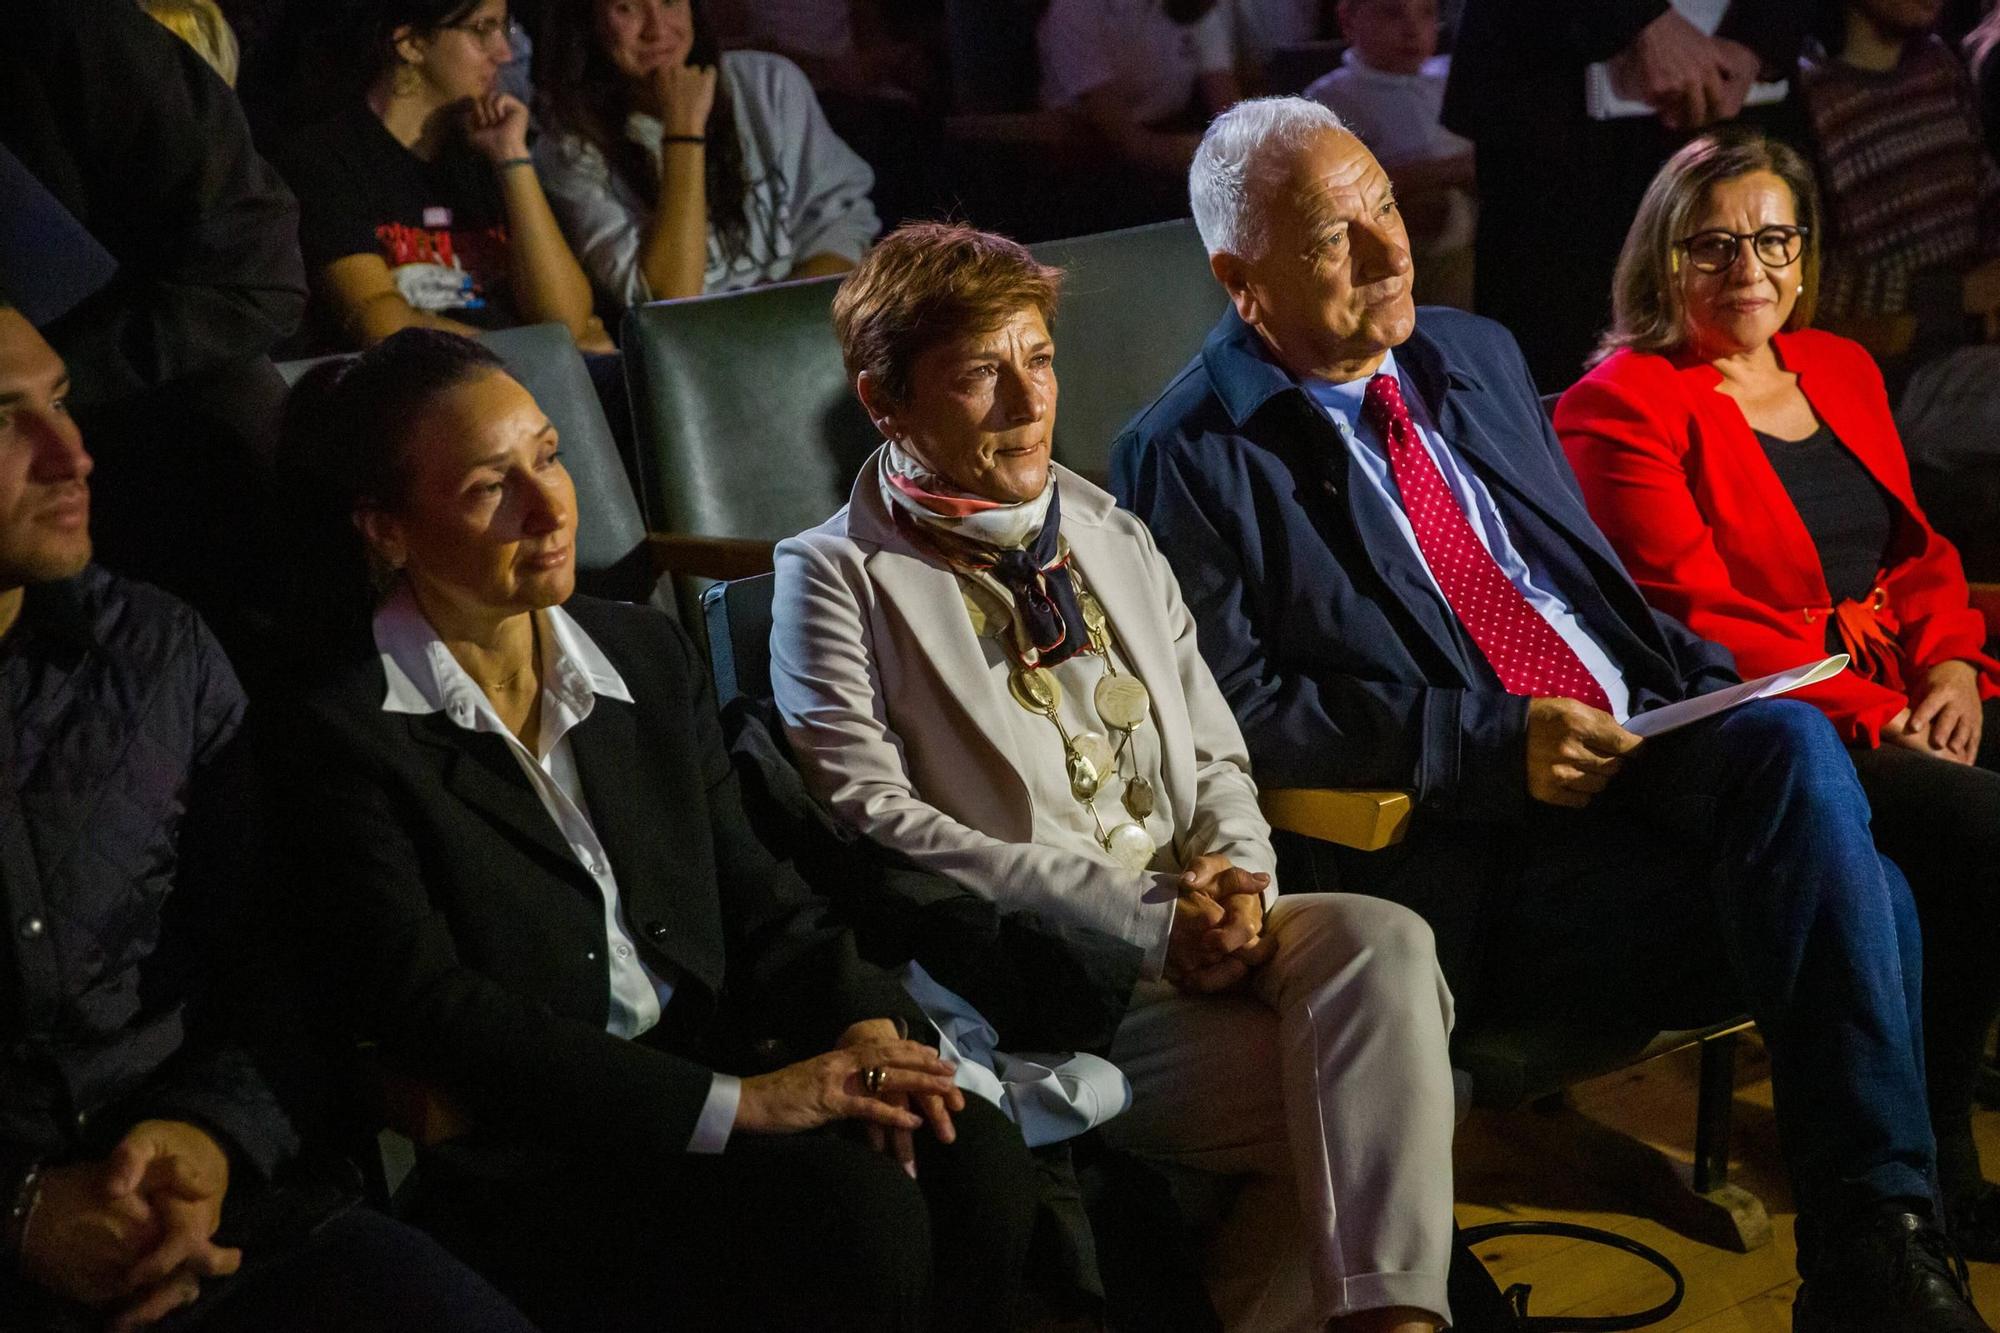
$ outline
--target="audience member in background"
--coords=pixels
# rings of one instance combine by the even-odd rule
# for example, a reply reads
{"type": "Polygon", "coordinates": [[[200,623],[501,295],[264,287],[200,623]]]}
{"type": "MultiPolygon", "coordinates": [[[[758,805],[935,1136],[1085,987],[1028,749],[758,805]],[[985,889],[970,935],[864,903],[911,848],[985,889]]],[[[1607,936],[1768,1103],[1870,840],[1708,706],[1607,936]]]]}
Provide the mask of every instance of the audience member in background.
{"type": "Polygon", "coordinates": [[[327,678],[308,691],[292,727],[285,771],[309,934],[324,948],[323,993],[334,1021],[454,1110],[465,1131],[417,1163],[418,1213],[550,1330],[1008,1328],[1034,1206],[1032,1164],[1017,1132],[989,1102],[964,1100],[934,1050],[902,1035],[928,1029],[895,980],[858,959],[851,937],[752,834],[723,745],[705,667],[675,623],[652,609],[573,596],[577,507],[553,427],[531,398],[476,341],[415,329],[301,381],[288,414],[287,471],[318,517],[304,538],[327,558],[326,596],[353,619],[327,678]]]}
{"type": "Polygon", "coordinates": [[[511,58],[506,0],[363,0],[346,18],[324,31],[322,42],[347,44],[314,57],[347,63],[336,108],[328,118],[289,137],[276,155],[301,204],[300,237],[328,334],[345,347],[365,347],[403,328],[423,327],[463,333],[548,321],[564,323],[585,351],[611,351],[610,339],[593,312],[591,288],[551,211],[528,147],[529,109],[497,88],[501,69],[511,58]]]}
{"type": "Polygon", "coordinates": [[[787,59],[769,53],[719,50],[699,0],[555,0],[542,23],[537,72],[548,132],[538,151],[565,226],[605,301],[621,306],[843,272],[854,266],[880,227],[868,195],[874,179],[868,166],[831,131],[804,74],[787,59]]]}
{"type": "MultiPolygon", "coordinates": [[[[1730,0],[1716,36],[1708,36],[1662,0],[1467,0],[1455,43],[1443,123],[1476,144],[1479,221],[1476,240],[1475,308],[1513,331],[1541,390],[1555,393],[1577,379],[1609,316],[1607,299],[1621,239],[1652,176],[1686,132],[1738,117],[1754,80],[1789,78],[1803,42],[1810,4],[1803,0],[1730,0]],[[1586,109],[1587,68],[1610,61],[1620,93],[1655,109],[1652,115],[1596,121],[1586,109]]],[[[1751,115],[1768,125],[1788,112],[1773,107],[1751,115]]]]}
{"type": "Polygon", "coordinates": [[[1963,44],[1963,52],[1976,86],[1982,127],[1989,156],[2000,156],[2000,59],[1994,58],[2000,50],[2000,6],[1995,6],[1966,38],[1963,44]]]}
{"type": "Polygon", "coordinates": [[[1231,0],[1238,49],[1250,67],[1264,68],[1275,50],[1317,41],[1321,38],[1325,6],[1322,0],[1231,0]]]}
{"type": "Polygon", "coordinates": [[[235,35],[223,13],[212,0],[139,0],[145,13],[184,41],[208,63],[225,83],[234,86],[238,70],[240,53],[235,35]]]}
{"type": "Polygon", "coordinates": [[[1848,745],[1873,814],[1875,844],[1908,875],[1924,931],[1925,1064],[1942,1189],[1953,1239],[1970,1258],[2000,1260],[2000,1193],[1983,1179],[1969,1121],[1986,1042],[2000,999],[2000,705],[2000,665],[1982,652],[1987,635],[1952,545],[1933,531],[1917,503],[1879,372],[1862,347],[1810,327],[1818,280],[1817,209],[1809,168],[1792,148],[1751,136],[1697,140],[1670,159],[1642,204],[1621,260],[1605,359],[1563,398],[1554,420],[1591,511],[1650,603],[1730,650],[1743,674],[1763,675],[1844,651],[1850,670],[1797,693],[1826,712],[1848,745]]]}
{"type": "Polygon", "coordinates": [[[1342,32],[1349,42],[1340,67],[1308,86],[1305,95],[1333,109],[1389,171],[1418,264],[1416,298],[1421,303],[1470,308],[1473,294],[1474,158],[1471,143],[1441,126],[1440,115],[1451,58],[1436,54],[1439,23],[1437,0],[1341,0],[1337,10],[1342,32]]]}
{"type": "Polygon", "coordinates": [[[0,898],[10,938],[0,966],[0,1192],[0,1305],[11,1333],[131,1330],[193,1304],[176,1327],[268,1333],[421,1327],[456,1333],[530,1333],[520,1315],[422,1235],[280,1176],[300,1145],[247,1044],[244,1031],[269,1006],[252,981],[266,946],[251,933],[265,885],[243,729],[244,698],[221,650],[191,609],[162,592],[91,565],[89,456],[67,406],[69,382],[62,360],[20,313],[0,301],[0,728],[0,898]]]}
{"type": "Polygon", "coordinates": [[[1824,199],[1827,230],[1818,319],[1829,328],[1854,338],[1885,362],[1927,359],[1966,341],[1968,316],[1984,319],[1983,337],[2000,336],[2000,171],[1982,138],[1977,92],[1958,56],[1933,32],[1942,0],[1850,0],[1833,6],[1833,25],[1800,63],[1799,78],[1824,199]]]}
{"type": "MultiPolygon", "coordinates": [[[[263,488],[268,442],[285,390],[266,353],[296,329],[306,302],[294,199],[258,154],[231,91],[196,53],[128,0],[26,0],[9,6],[0,54],[0,141],[117,263],[115,275],[44,328],[74,377],[73,406],[97,453],[97,552],[107,567],[159,584],[194,603],[250,675],[255,675],[254,649],[267,636],[265,571],[278,538],[265,525],[271,506],[263,488]]],[[[48,272],[60,272],[70,255],[48,255],[48,272]]],[[[0,211],[23,200],[0,197],[0,211]]]]}
{"type": "Polygon", "coordinates": [[[1211,127],[1191,174],[1194,215],[1232,305],[1196,360],[1114,446],[1113,475],[1120,497],[1145,519],[1185,588],[1203,652],[1245,732],[1253,765],[1266,784],[1410,789],[1418,810],[1394,859],[1311,843],[1305,863],[1283,867],[1295,892],[1329,868],[1342,886],[1418,905],[1438,930],[1445,971],[1469,1013],[1636,1029],[1696,1027],[1748,1008],[1770,1047],[1777,1120],[1800,1216],[1798,1333],[1985,1329],[1954,1270],[1931,1198],[1935,1154],[1921,1070],[1918,924],[1903,875],[1870,844],[1868,804],[1834,727],[1807,703],[1765,699],[1645,741],[1622,724],[1636,714],[1732,683],[1728,652],[1648,606],[1587,514],[1520,354],[1503,328],[1460,312],[1412,305],[1410,249],[1384,171],[1324,107],[1301,98],[1241,106],[1211,127]]]}
{"type": "Polygon", "coordinates": [[[1147,173],[1172,178],[1176,190],[1198,141],[1201,125],[1241,97],[1229,0],[1052,0],[1039,22],[1037,36],[1041,73],[1041,101],[1049,108],[1074,114],[1124,162],[1147,173]]]}
{"type": "Polygon", "coordinates": [[[945,36],[942,0],[709,0],[718,41],[725,48],[770,51],[790,59],[804,71],[835,134],[869,164],[875,175],[872,196],[877,212],[892,225],[908,217],[931,214],[945,200],[952,163],[943,139],[945,36]]]}
{"type": "Polygon", "coordinates": [[[958,226],[914,223],[888,237],[840,289],[833,316],[856,392],[885,438],[839,514],[778,546],[771,661],[775,699],[803,770],[833,811],[870,838],[1001,903],[1103,931],[1145,948],[1145,972],[1108,1054],[1133,1082],[1133,1107],[1100,1132],[1139,1155],[1246,1180],[1208,1254],[1208,1286],[1230,1330],[1437,1329],[1448,1320],[1453,1095],[1447,1050],[1452,1008],[1422,922],[1401,907],[1351,895],[1276,896],[1271,849],[1239,734],[1195,647],[1195,623],[1144,531],[1100,490],[1049,460],[1058,391],[1050,335],[1060,275],[1006,239],[958,226]]]}

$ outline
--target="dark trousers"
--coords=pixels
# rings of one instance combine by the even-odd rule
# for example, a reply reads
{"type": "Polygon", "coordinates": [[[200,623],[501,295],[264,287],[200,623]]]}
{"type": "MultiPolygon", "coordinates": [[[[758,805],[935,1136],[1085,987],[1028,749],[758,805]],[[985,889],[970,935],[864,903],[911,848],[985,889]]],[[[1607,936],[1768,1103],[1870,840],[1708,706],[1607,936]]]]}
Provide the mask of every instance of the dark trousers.
{"type": "Polygon", "coordinates": [[[1489,900],[1490,999],[1515,1015],[1668,1028],[1691,1026],[1747,1010],[1762,1029],[1770,1053],[1779,1133],[1801,1218],[1815,1222],[1876,1200],[1931,1198],[1935,1150],[1926,1103],[1920,1011],[1922,950],[1916,912],[1903,877],[1870,841],[1868,804],[1845,749],[1826,717],[1804,702],[1763,701],[1650,741],[1585,811],[1535,806],[1521,846],[1518,876],[1494,888],[1489,900]]]}
{"type": "Polygon", "coordinates": [[[1981,749],[1975,766],[1963,766],[1895,746],[1851,750],[1854,765],[1873,810],[1876,845],[1906,873],[1919,912],[1925,949],[1924,1022],[1931,1116],[1937,1140],[1940,1183],[1948,1199],[1978,1190],[1982,1177],[1969,1121],[1987,1034],[2000,1010],[2000,842],[2000,699],[1985,703],[1981,749]]]}
{"type": "Polygon", "coordinates": [[[420,1162],[412,1215],[515,1299],[546,1333],[663,1333],[667,1330],[752,1329],[882,1333],[1010,1329],[1034,1220],[1037,1192],[1034,1163],[1014,1126],[988,1103],[970,1097],[952,1146],[919,1132],[915,1181],[846,1128],[789,1136],[734,1135],[721,1155],[687,1155],[664,1163],[571,1164],[560,1172],[484,1177],[447,1151],[420,1162]]]}
{"type": "MultiPolygon", "coordinates": [[[[439,1333],[536,1333],[529,1323],[495,1291],[426,1235],[380,1214],[356,1207],[327,1220],[295,1243],[244,1245],[245,1265],[237,1277],[211,1287],[199,1302],[154,1326],[162,1333],[439,1333]]],[[[44,1293],[0,1287],[0,1327],[32,1333],[83,1333],[103,1327],[100,1315],[49,1299],[44,1293]]]]}

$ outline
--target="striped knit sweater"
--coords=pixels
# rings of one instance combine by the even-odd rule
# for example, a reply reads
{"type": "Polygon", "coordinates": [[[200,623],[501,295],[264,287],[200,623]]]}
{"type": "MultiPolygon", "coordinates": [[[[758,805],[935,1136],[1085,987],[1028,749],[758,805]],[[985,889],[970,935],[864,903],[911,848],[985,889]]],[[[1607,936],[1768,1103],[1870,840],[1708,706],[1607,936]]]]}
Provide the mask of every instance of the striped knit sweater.
{"type": "Polygon", "coordinates": [[[1827,234],[1819,305],[1828,317],[1900,314],[1909,308],[1913,276],[1931,269],[1963,270],[2000,252],[2000,174],[1982,141],[1975,90],[1958,58],[1936,37],[1913,42],[1896,69],[1880,72],[1857,69],[1814,49],[1800,62],[1800,85],[1815,139],[1827,234]]]}

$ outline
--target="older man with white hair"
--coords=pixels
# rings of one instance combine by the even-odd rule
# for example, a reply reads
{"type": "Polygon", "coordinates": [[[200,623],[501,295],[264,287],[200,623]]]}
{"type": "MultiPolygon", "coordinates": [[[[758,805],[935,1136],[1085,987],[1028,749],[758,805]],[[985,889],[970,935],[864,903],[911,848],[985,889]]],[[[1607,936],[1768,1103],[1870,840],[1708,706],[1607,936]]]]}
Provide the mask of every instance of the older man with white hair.
{"type": "MultiPolygon", "coordinates": [[[[1491,320],[1412,303],[1410,249],[1388,176],[1330,110],[1299,98],[1240,105],[1211,124],[1190,171],[1194,214],[1231,305],[1196,359],[1114,446],[1114,489],[1150,526],[1201,629],[1200,648],[1239,721],[1261,782],[1411,789],[1419,807],[1407,840],[1388,856],[1306,847],[1279,867],[1294,892],[1330,882],[1415,906],[1434,926],[1446,975],[1467,1012],[1633,1028],[1690,1027],[1748,1008],[1770,1047],[1778,1124],[1800,1214],[1798,1331],[1975,1333],[1988,1327],[1973,1309],[1937,1224],[1919,1033],[1921,948],[1906,882],[1871,844],[1868,806],[1840,740],[1819,710],[1790,700],[1760,700],[1660,735],[1635,717],[1733,682],[1730,655],[1648,606],[1585,510],[1515,340],[1491,320]]],[[[1550,205],[1549,245],[1565,243],[1559,208],[1550,205]]]]}

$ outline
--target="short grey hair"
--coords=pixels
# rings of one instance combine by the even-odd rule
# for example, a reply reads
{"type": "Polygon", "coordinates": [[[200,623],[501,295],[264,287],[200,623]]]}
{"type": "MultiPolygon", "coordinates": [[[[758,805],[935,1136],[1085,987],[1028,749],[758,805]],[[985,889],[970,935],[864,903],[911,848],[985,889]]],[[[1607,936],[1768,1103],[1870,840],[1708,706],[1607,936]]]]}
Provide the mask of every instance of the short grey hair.
{"type": "Polygon", "coordinates": [[[1253,261],[1261,257],[1268,238],[1268,223],[1256,197],[1260,186],[1316,135],[1328,131],[1352,133],[1338,115],[1319,102],[1295,95],[1244,100],[1213,120],[1197,148],[1189,172],[1190,206],[1202,240],[1209,254],[1228,252],[1253,261]]]}

